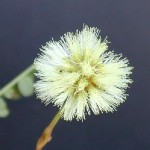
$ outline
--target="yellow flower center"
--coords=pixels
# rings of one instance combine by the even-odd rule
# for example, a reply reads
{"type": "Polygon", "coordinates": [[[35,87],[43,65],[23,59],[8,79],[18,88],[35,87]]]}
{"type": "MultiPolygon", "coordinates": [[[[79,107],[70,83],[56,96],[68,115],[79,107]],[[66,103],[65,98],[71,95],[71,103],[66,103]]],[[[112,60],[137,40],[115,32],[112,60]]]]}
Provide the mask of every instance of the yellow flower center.
{"type": "Polygon", "coordinates": [[[68,57],[63,59],[63,66],[61,66],[59,72],[61,73],[65,72],[65,74],[66,76],[66,73],[71,74],[77,73],[76,74],[77,78],[73,78],[71,79],[75,81],[73,81],[72,90],[70,89],[71,90],[73,95],[76,95],[80,93],[81,92],[87,92],[89,88],[93,87],[96,88],[100,88],[95,81],[95,76],[96,76],[101,72],[102,64],[98,64],[98,63],[93,65],[91,60],[91,62],[90,63],[89,59],[82,59],[79,61],[72,60],[72,58],[68,57]]]}

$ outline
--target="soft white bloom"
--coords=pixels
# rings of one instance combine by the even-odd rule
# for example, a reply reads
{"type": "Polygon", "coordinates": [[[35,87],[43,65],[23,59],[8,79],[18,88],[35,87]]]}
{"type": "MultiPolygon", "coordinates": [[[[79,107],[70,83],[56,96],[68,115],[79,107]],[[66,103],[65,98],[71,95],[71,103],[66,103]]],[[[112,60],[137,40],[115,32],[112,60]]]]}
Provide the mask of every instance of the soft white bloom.
{"type": "Polygon", "coordinates": [[[126,98],[125,90],[132,81],[129,77],[131,73],[132,67],[128,67],[128,61],[126,58],[122,58],[121,54],[116,54],[112,51],[105,52],[108,50],[108,43],[107,39],[102,40],[99,35],[100,31],[96,28],[91,28],[85,25],[82,31],[77,30],[75,34],[71,33],[67,33],[57,42],[53,40],[46,43],[46,45],[41,48],[42,54],[38,56],[35,60],[35,66],[38,72],[36,75],[40,80],[36,82],[35,87],[38,98],[40,98],[46,104],[52,103],[62,109],[61,113],[64,120],[71,120],[74,118],[81,120],[85,119],[85,115],[86,113],[90,114],[91,110],[94,114],[98,114],[104,112],[113,112],[120,103],[124,102],[126,98]]]}

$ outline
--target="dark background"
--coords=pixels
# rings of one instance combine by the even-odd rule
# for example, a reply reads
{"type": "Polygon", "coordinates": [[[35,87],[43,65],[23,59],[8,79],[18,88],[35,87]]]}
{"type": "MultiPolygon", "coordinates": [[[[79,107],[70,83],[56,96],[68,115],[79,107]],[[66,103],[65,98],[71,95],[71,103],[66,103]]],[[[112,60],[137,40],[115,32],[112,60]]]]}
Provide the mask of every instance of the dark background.
{"type": "MultiPolygon", "coordinates": [[[[130,64],[135,67],[132,77],[134,82],[128,90],[129,96],[126,102],[119,107],[117,112],[94,116],[96,115],[87,116],[86,121],[82,122],[73,121],[71,122],[66,122],[61,120],[54,130],[52,142],[46,146],[44,150],[103,150],[150,150],[150,87],[150,20],[150,0],[0,0],[0,86],[3,86],[20,72],[30,65],[39,52],[39,47],[43,45],[53,37],[56,40],[67,31],[73,32],[77,29],[82,29],[83,22],[88,25],[97,27],[102,30],[101,34],[103,38],[107,35],[110,42],[111,40],[110,50],[115,50],[116,53],[121,53],[130,60],[130,64]]],[[[7,101],[11,113],[9,117],[4,119],[0,119],[0,150],[34,150],[36,141],[43,130],[58,110],[58,109],[51,104],[46,107],[34,96],[29,98],[24,98],[19,101],[7,101]]]]}

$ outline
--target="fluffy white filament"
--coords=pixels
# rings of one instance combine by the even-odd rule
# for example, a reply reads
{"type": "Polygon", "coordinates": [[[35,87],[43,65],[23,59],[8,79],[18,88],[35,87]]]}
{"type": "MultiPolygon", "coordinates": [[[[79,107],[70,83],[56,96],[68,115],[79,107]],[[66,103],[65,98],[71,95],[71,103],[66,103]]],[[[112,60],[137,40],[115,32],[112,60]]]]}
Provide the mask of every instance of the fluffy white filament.
{"type": "Polygon", "coordinates": [[[113,112],[119,104],[125,101],[126,97],[125,91],[129,85],[132,81],[129,77],[131,73],[132,67],[128,67],[128,60],[120,55],[114,54],[114,51],[106,52],[108,45],[107,47],[108,42],[107,39],[103,40],[99,36],[100,31],[96,28],[91,28],[85,25],[82,31],[77,30],[75,34],[71,33],[64,34],[58,42],[53,41],[53,40],[46,43],[46,45],[41,48],[42,54],[38,56],[35,60],[35,66],[38,72],[36,75],[40,80],[36,82],[35,87],[36,92],[38,97],[46,104],[53,103],[61,109],[63,105],[62,113],[62,117],[66,120],[71,120],[74,118],[81,120],[85,119],[85,115],[86,113],[90,114],[91,110],[94,114],[98,114],[104,112],[113,112]]]}

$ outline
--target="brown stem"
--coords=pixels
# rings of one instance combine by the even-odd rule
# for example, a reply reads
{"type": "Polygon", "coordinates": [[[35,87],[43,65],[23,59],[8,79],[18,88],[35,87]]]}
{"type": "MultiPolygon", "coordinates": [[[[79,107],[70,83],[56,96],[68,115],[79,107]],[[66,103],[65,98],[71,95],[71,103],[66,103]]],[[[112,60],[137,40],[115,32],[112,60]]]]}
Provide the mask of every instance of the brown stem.
{"type": "Polygon", "coordinates": [[[42,150],[45,145],[49,142],[51,141],[52,137],[52,132],[55,126],[59,120],[61,116],[60,113],[61,110],[59,110],[59,111],[55,116],[48,126],[47,126],[38,140],[36,146],[36,150],[42,150]]]}

